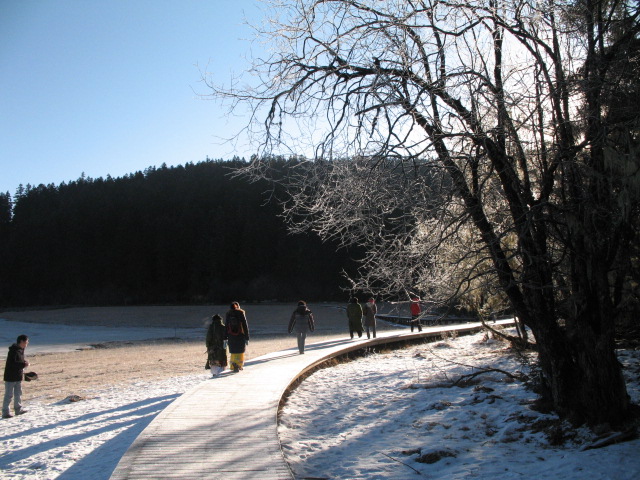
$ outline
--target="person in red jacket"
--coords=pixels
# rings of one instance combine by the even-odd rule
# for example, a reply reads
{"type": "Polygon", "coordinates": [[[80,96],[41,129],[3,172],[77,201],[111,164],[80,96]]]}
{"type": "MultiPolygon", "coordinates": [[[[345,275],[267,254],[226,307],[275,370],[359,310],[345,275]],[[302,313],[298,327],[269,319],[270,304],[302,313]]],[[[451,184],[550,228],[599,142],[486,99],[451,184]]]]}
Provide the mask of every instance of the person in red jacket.
{"type": "Polygon", "coordinates": [[[413,332],[416,325],[420,333],[422,331],[422,327],[420,322],[421,308],[420,301],[419,297],[415,296],[411,298],[410,310],[411,312],[411,332],[413,332]]]}
{"type": "Polygon", "coordinates": [[[4,373],[5,391],[2,410],[2,418],[11,418],[10,407],[11,401],[14,400],[14,409],[17,416],[28,412],[22,406],[22,382],[24,374],[24,368],[28,366],[29,362],[25,359],[24,351],[28,344],[29,340],[27,335],[19,335],[17,339],[16,343],[10,346],[6,361],[4,373]]]}

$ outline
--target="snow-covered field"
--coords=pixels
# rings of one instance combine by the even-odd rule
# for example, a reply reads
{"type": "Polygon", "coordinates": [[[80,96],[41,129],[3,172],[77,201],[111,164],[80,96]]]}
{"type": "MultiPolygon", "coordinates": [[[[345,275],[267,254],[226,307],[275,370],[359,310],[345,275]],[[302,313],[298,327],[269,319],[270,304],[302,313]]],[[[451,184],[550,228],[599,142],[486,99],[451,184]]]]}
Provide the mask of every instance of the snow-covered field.
{"type": "MultiPolygon", "coordinates": [[[[280,433],[285,452],[298,478],[309,477],[338,479],[495,478],[640,479],[640,439],[604,448],[580,451],[594,439],[587,431],[580,431],[562,447],[551,447],[544,430],[555,429],[554,439],[561,436],[552,416],[539,414],[529,408],[534,395],[499,373],[489,373],[473,378],[466,387],[446,387],[450,381],[473,370],[460,364],[511,371],[522,368],[513,358],[500,355],[504,344],[475,335],[374,355],[317,372],[303,382],[289,399],[281,415],[280,433]],[[435,463],[422,463],[439,458],[435,463]]],[[[27,415],[0,421],[0,479],[107,479],[133,440],[157,414],[179,395],[208,377],[203,373],[157,382],[136,383],[125,388],[106,389],[89,398],[75,402],[29,403],[27,415]]],[[[620,358],[630,379],[628,387],[634,403],[640,402],[640,352],[621,351],[620,358]]]]}
{"type": "MultiPolygon", "coordinates": [[[[640,478],[640,439],[598,449],[581,450],[595,441],[594,435],[585,430],[574,431],[556,421],[556,417],[538,413],[530,408],[535,395],[507,375],[494,371],[470,378],[464,386],[451,386],[456,379],[483,369],[498,369],[510,372],[527,370],[514,357],[500,355],[506,345],[479,334],[370,356],[316,372],[302,383],[289,399],[280,416],[279,434],[284,450],[297,478],[358,479],[410,479],[415,478],[476,479],[604,479],[619,480],[640,478]],[[566,436],[563,447],[549,444],[566,436]]],[[[620,351],[620,358],[630,381],[628,387],[634,403],[640,402],[640,351],[620,351]]]]}

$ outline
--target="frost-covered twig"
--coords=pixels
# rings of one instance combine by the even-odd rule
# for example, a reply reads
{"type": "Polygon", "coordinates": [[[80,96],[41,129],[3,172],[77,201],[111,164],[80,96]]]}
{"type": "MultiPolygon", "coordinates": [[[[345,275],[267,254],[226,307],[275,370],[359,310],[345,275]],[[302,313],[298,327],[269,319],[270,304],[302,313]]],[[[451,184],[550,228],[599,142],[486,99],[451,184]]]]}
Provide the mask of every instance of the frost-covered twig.
{"type": "Polygon", "coordinates": [[[479,371],[473,373],[460,376],[457,380],[453,381],[452,386],[458,386],[460,383],[480,375],[488,373],[500,373],[505,375],[515,380],[524,381],[523,374],[513,374],[504,370],[495,368],[491,368],[489,369],[483,369],[479,371]]]}
{"type": "Polygon", "coordinates": [[[452,380],[451,386],[457,386],[462,381],[486,373],[492,373],[494,372],[503,374],[515,380],[524,381],[528,378],[524,373],[515,374],[501,369],[493,368],[479,367],[458,362],[442,357],[430,349],[430,353],[436,357],[442,360],[455,365],[460,366],[474,370],[479,370],[473,373],[460,376],[457,380],[452,380]]]}
{"type": "Polygon", "coordinates": [[[383,452],[378,452],[392,460],[399,463],[404,465],[411,469],[418,474],[422,476],[424,476],[423,473],[411,466],[406,463],[399,460],[390,456],[383,452]]]}
{"type": "Polygon", "coordinates": [[[609,435],[597,441],[590,445],[585,446],[582,451],[593,449],[602,448],[610,445],[619,443],[637,438],[638,434],[638,431],[636,427],[633,427],[629,429],[621,432],[616,432],[609,435]]]}
{"type": "Polygon", "coordinates": [[[509,342],[514,348],[519,349],[535,349],[538,347],[536,345],[522,338],[509,335],[503,333],[494,328],[490,327],[485,321],[481,319],[482,326],[490,331],[495,335],[509,342]]]}

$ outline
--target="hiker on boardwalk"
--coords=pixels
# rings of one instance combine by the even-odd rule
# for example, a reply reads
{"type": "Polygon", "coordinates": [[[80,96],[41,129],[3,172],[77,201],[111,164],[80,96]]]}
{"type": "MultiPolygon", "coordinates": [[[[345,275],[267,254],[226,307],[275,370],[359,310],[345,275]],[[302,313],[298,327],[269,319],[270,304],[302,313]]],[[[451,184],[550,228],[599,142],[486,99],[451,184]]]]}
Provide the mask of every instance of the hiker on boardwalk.
{"type": "Polygon", "coordinates": [[[421,311],[420,298],[416,296],[412,296],[410,305],[411,317],[411,332],[413,332],[416,325],[420,333],[422,330],[422,326],[420,321],[421,311]]]}
{"type": "Polygon", "coordinates": [[[297,343],[300,354],[304,354],[305,341],[308,331],[313,332],[315,328],[314,319],[311,310],[307,307],[306,302],[301,300],[298,303],[297,309],[293,312],[288,325],[288,331],[290,334],[295,331],[297,338],[297,343]]]}
{"type": "Polygon", "coordinates": [[[27,335],[19,335],[15,343],[9,347],[9,351],[7,355],[4,373],[5,391],[2,409],[2,418],[10,418],[14,416],[10,413],[10,405],[12,400],[14,400],[14,410],[16,415],[21,415],[27,412],[22,406],[22,382],[24,375],[24,368],[28,366],[29,362],[25,359],[24,351],[30,341],[27,335]]]}
{"type": "Polygon", "coordinates": [[[349,333],[352,340],[354,336],[354,332],[357,332],[359,338],[362,337],[363,329],[362,319],[363,313],[362,307],[359,303],[358,299],[354,295],[350,300],[346,310],[349,324],[349,333]]]}
{"type": "Polygon", "coordinates": [[[230,356],[229,363],[234,372],[243,371],[245,349],[249,341],[249,330],[247,321],[245,311],[241,309],[238,302],[233,302],[226,314],[226,330],[230,356]]]}
{"type": "Polygon", "coordinates": [[[206,343],[208,358],[208,365],[211,370],[212,377],[219,375],[227,366],[226,342],[227,336],[226,328],[220,315],[217,314],[212,317],[212,321],[208,329],[206,339],[206,343]]]}
{"type": "Polygon", "coordinates": [[[371,338],[371,333],[373,336],[373,338],[376,338],[376,320],[375,316],[377,312],[377,307],[375,303],[375,299],[371,297],[364,306],[364,323],[368,339],[371,338]]]}

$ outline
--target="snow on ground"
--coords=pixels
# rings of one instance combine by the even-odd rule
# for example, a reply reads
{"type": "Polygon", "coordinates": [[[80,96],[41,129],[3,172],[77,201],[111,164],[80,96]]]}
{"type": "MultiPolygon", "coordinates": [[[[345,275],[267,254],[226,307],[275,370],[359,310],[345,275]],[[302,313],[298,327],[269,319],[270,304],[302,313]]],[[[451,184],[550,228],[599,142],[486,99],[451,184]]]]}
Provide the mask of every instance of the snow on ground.
{"type": "MultiPolygon", "coordinates": [[[[447,387],[446,383],[473,370],[449,362],[514,371],[524,369],[514,358],[502,356],[503,344],[475,335],[370,356],[316,372],[302,383],[289,399],[283,410],[279,430],[285,453],[298,478],[309,477],[340,479],[487,478],[498,478],[633,479],[640,478],[640,440],[584,451],[580,448],[594,439],[584,430],[562,447],[551,447],[544,431],[535,432],[533,427],[549,428],[557,423],[553,416],[540,414],[528,408],[535,396],[500,372],[485,374],[473,378],[466,387],[447,387]],[[435,463],[420,463],[421,457],[423,462],[439,458],[435,463]]],[[[27,415],[0,421],[0,478],[39,480],[56,478],[65,480],[108,479],[121,457],[136,437],[160,411],[181,394],[207,378],[205,373],[156,382],[140,382],[125,388],[106,389],[93,397],[75,402],[29,403],[27,415]]],[[[634,402],[640,402],[640,352],[621,351],[619,356],[631,378],[628,388],[634,402]]]]}
{"type": "Polygon", "coordinates": [[[68,400],[49,404],[30,403],[25,406],[29,411],[24,415],[0,421],[0,479],[43,480],[47,479],[82,480],[95,480],[108,479],[122,456],[134,440],[151,421],[158,414],[180,395],[207,378],[207,373],[180,377],[160,382],[138,382],[126,388],[116,388],[106,389],[93,397],[74,402],[68,400]]]}
{"type": "MultiPolygon", "coordinates": [[[[541,414],[529,408],[536,396],[505,374],[493,372],[471,378],[464,387],[451,387],[451,382],[463,375],[490,368],[508,371],[527,370],[515,357],[498,355],[506,345],[479,334],[370,356],[316,372],[302,383],[288,400],[281,413],[279,433],[283,448],[297,478],[360,479],[464,478],[493,479],[535,478],[540,479],[640,479],[640,439],[599,449],[581,450],[583,446],[591,444],[595,437],[585,430],[579,430],[574,438],[568,438],[563,447],[550,445],[550,439],[573,435],[566,425],[559,424],[554,416],[541,414]],[[473,365],[475,369],[458,364],[473,365]]],[[[639,402],[640,351],[619,353],[631,381],[628,388],[634,402],[639,402]]]]}

